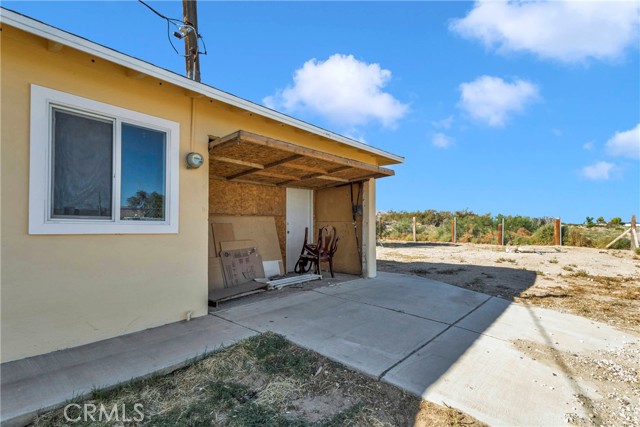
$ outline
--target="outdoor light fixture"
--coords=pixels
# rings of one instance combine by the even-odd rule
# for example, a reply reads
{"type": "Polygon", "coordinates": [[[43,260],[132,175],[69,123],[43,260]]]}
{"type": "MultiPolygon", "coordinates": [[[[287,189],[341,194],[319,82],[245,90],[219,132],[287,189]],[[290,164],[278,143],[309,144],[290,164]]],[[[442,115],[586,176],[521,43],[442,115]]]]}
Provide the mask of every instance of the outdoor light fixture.
{"type": "Polygon", "coordinates": [[[196,169],[203,165],[204,159],[204,157],[199,153],[194,152],[190,152],[186,157],[186,164],[188,169],[196,169]]]}

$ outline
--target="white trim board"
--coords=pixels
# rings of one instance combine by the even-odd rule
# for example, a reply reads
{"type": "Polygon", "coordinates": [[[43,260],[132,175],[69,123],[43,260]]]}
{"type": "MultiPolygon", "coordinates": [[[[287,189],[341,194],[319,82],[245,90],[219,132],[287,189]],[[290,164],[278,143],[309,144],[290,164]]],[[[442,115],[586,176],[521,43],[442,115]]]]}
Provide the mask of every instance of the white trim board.
{"type": "Polygon", "coordinates": [[[207,85],[189,79],[185,77],[136,58],[124,54],[81,37],[72,34],[5,8],[0,8],[0,23],[10,25],[24,31],[64,45],[136,71],[162,80],[216,100],[317,135],[345,144],[366,152],[385,157],[391,160],[388,164],[404,162],[404,157],[393,154],[299,120],[207,85]]]}

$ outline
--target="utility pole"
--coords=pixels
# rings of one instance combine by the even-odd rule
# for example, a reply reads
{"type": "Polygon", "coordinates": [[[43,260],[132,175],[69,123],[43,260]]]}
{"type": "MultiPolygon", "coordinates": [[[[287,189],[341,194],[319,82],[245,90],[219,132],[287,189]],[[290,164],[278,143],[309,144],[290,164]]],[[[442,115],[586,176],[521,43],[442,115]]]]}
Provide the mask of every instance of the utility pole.
{"type": "Polygon", "coordinates": [[[201,80],[200,74],[198,37],[197,8],[196,0],[183,0],[183,16],[185,26],[192,27],[186,34],[184,38],[185,44],[185,49],[186,71],[187,77],[195,81],[200,82],[201,80]]]}

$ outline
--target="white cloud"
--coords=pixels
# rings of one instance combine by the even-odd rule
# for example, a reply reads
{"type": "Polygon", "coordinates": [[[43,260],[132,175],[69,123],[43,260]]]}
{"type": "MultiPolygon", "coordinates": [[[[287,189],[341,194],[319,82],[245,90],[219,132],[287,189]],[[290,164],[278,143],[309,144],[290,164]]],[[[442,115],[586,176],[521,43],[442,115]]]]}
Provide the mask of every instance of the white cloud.
{"type": "Polygon", "coordinates": [[[491,126],[500,126],[504,125],[509,115],[516,112],[521,112],[528,103],[539,97],[539,90],[537,86],[530,82],[522,80],[516,80],[512,83],[506,82],[501,78],[484,75],[471,82],[460,84],[461,97],[458,106],[469,113],[473,117],[486,123],[491,126]]]}
{"type": "Polygon", "coordinates": [[[455,116],[451,115],[441,120],[433,121],[431,122],[434,127],[439,128],[446,129],[450,129],[452,125],[454,120],[454,117],[455,116]]]}
{"type": "Polygon", "coordinates": [[[450,29],[465,37],[479,40],[487,47],[495,48],[499,52],[528,51],[541,57],[567,62],[583,61],[589,58],[608,60],[620,57],[628,46],[637,46],[637,38],[640,31],[640,4],[636,1],[591,1],[557,0],[555,1],[478,1],[466,16],[451,23],[450,29]]]}
{"type": "Polygon", "coordinates": [[[433,136],[432,141],[432,143],[435,147],[440,148],[448,148],[454,144],[455,140],[453,137],[448,136],[443,133],[437,133],[433,136]]]}
{"type": "Polygon", "coordinates": [[[593,151],[595,148],[595,146],[593,142],[590,142],[583,144],[582,148],[587,151],[593,151]]]}
{"type": "Polygon", "coordinates": [[[582,175],[586,178],[590,180],[607,180],[610,178],[610,174],[615,165],[611,163],[603,161],[601,161],[589,166],[585,166],[582,170],[582,175]]]}
{"type": "Polygon", "coordinates": [[[393,127],[408,111],[409,107],[382,90],[392,77],[391,71],[381,68],[379,64],[370,64],[356,59],[351,55],[334,54],[325,61],[310,60],[294,73],[293,84],[271,96],[264,98],[263,102],[267,107],[291,112],[308,111],[322,116],[339,125],[351,127],[363,125],[374,120],[380,121],[384,126],[393,127]]]}
{"type": "Polygon", "coordinates": [[[616,132],[613,137],[607,141],[606,146],[607,153],[612,156],[620,156],[640,159],[640,122],[636,127],[628,131],[616,132]]]}

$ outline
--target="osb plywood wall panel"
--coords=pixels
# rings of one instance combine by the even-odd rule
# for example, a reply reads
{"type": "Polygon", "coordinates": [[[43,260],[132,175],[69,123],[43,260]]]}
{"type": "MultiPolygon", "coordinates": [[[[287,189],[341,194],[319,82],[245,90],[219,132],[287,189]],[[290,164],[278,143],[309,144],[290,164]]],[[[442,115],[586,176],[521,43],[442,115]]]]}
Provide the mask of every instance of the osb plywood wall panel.
{"type": "Polygon", "coordinates": [[[215,179],[210,179],[209,188],[209,217],[224,215],[243,216],[274,216],[282,258],[286,265],[286,188],[250,184],[226,181],[215,179]]]}
{"type": "MultiPolygon", "coordinates": [[[[318,229],[326,225],[333,225],[336,229],[339,237],[338,250],[334,258],[334,271],[351,274],[361,274],[361,265],[354,231],[350,197],[351,197],[349,185],[315,191],[315,223],[316,235],[318,229]]],[[[361,251],[362,229],[362,215],[355,216],[357,221],[358,244],[361,251]]],[[[355,202],[358,192],[358,184],[353,184],[353,197],[355,202]]],[[[357,203],[362,204],[362,195],[357,203]]],[[[323,269],[328,269],[328,266],[322,265],[323,269]]]]}

